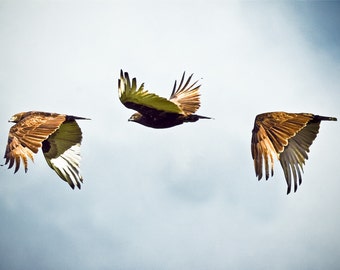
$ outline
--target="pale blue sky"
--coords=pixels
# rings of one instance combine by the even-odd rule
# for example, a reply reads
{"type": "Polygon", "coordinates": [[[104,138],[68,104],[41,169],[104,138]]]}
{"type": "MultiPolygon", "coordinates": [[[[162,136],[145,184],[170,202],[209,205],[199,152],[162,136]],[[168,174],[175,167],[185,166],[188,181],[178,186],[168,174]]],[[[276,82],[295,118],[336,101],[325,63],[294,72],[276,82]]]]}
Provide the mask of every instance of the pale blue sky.
{"type": "Polygon", "coordinates": [[[340,263],[339,229],[340,225],[338,154],[340,150],[338,139],[340,131],[338,122],[323,122],[305,167],[302,184],[296,193],[286,196],[286,183],[279,163],[275,163],[275,176],[269,180],[257,182],[250,153],[251,132],[256,114],[268,111],[308,112],[340,118],[340,73],[339,4],[334,2],[318,3],[301,2],[173,1],[166,2],[142,1],[0,1],[0,85],[2,96],[0,100],[0,147],[5,151],[11,115],[20,111],[35,110],[65,113],[91,118],[91,121],[79,121],[83,134],[81,171],[85,179],[81,190],[73,190],[48,167],[41,153],[35,155],[35,163],[30,162],[27,174],[0,167],[0,269],[291,269],[336,269],[340,263]],[[133,112],[124,107],[118,99],[117,84],[120,69],[127,71],[149,90],[165,97],[170,95],[174,81],[180,78],[184,70],[200,80],[202,105],[197,113],[215,118],[164,130],[156,130],[126,121],[133,112]]]}

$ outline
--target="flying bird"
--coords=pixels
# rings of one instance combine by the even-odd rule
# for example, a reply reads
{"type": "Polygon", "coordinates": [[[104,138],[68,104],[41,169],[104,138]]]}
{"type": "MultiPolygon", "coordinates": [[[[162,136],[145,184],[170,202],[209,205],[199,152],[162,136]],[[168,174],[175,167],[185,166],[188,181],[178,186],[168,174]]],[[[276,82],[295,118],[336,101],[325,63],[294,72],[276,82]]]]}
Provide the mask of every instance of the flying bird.
{"type": "Polygon", "coordinates": [[[303,166],[308,156],[309,148],[318,134],[321,120],[337,121],[336,117],[327,117],[306,113],[268,112],[256,116],[253,131],[252,129],[251,149],[252,157],[254,161],[255,171],[259,181],[263,175],[262,169],[264,164],[266,181],[269,177],[269,173],[273,176],[274,157],[279,160],[283,169],[287,185],[287,194],[291,192],[292,180],[294,181],[294,193],[301,184],[302,180],[301,170],[303,173],[303,166]]]}
{"type": "Polygon", "coordinates": [[[9,121],[16,123],[10,129],[8,137],[8,141],[4,157],[6,160],[4,165],[9,163],[8,170],[15,164],[15,174],[19,169],[21,160],[24,165],[25,173],[28,169],[28,157],[34,162],[33,154],[37,153],[40,147],[48,164],[58,175],[61,179],[65,181],[74,189],[75,185],[80,189],[83,179],[79,172],[80,154],[80,148],[82,137],[82,131],[75,120],[90,120],[86,118],[62,114],[33,111],[18,113],[12,116],[9,121]]]}
{"type": "Polygon", "coordinates": [[[121,70],[118,82],[118,91],[120,100],[126,107],[138,111],[129,118],[129,121],[133,121],[148,127],[157,128],[168,128],[188,122],[195,122],[201,119],[212,119],[209,117],[197,115],[195,113],[200,106],[199,91],[200,85],[197,85],[197,81],[191,84],[190,83],[193,73],[185,82],[185,71],[177,88],[177,82],[176,80],[171,94],[170,99],[163,98],[144,89],[144,82],[137,89],[137,83],[136,78],[133,78],[131,83],[128,73],[121,70]]]}

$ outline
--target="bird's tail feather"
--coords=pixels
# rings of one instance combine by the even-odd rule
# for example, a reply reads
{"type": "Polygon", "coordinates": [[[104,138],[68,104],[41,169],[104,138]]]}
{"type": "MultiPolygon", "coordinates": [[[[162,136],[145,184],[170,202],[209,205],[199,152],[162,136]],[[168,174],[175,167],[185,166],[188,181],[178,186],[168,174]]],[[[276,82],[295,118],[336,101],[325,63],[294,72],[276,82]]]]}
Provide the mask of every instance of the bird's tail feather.
{"type": "Polygon", "coordinates": [[[200,119],[213,119],[215,118],[205,116],[197,115],[196,116],[200,119]]]}
{"type": "Polygon", "coordinates": [[[335,117],[329,117],[325,116],[315,115],[314,118],[315,120],[322,121],[322,120],[329,121],[337,121],[337,118],[335,117]]]}
{"type": "Polygon", "coordinates": [[[90,118],[80,117],[71,115],[67,115],[66,118],[67,121],[74,120],[92,120],[90,118]]]}
{"type": "Polygon", "coordinates": [[[198,115],[194,114],[192,114],[185,117],[185,122],[195,122],[199,120],[200,119],[213,119],[213,118],[205,116],[198,115]]]}

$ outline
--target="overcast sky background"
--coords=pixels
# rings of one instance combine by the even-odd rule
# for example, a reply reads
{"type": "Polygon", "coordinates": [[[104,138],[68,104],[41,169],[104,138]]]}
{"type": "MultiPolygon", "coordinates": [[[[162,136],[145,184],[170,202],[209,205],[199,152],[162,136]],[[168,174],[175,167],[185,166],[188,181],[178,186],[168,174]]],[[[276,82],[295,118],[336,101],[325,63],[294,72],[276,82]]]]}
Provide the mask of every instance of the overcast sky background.
{"type": "Polygon", "coordinates": [[[5,151],[8,131],[12,124],[7,121],[14,113],[31,110],[64,113],[91,118],[91,121],[79,121],[83,134],[81,171],[84,177],[82,190],[73,190],[48,167],[41,152],[35,156],[35,163],[30,162],[28,174],[0,167],[0,269],[289,269],[337,269],[340,264],[340,219],[339,122],[323,122],[306,163],[302,184],[296,193],[286,196],[286,185],[281,167],[276,163],[274,177],[267,181],[257,181],[250,152],[251,131],[256,114],[269,111],[305,112],[340,117],[340,4],[333,2],[278,2],[170,1],[0,1],[0,90],[0,147],[5,151]],[[117,83],[120,69],[127,71],[149,90],[168,98],[174,82],[185,71],[201,82],[201,107],[197,113],[215,118],[164,130],[156,130],[126,121],[134,111],[125,108],[118,99],[117,83]]]}

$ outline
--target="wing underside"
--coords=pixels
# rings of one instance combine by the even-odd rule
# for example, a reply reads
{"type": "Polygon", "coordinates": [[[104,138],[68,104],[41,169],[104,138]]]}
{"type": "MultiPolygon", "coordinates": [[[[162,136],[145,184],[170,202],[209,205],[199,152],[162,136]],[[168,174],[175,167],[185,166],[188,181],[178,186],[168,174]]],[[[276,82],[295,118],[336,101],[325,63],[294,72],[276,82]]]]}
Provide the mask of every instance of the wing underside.
{"type": "Polygon", "coordinates": [[[80,147],[82,138],[82,134],[80,129],[76,121],[64,122],[59,129],[47,139],[43,146],[43,152],[46,160],[49,166],[65,181],[74,189],[75,185],[80,188],[83,179],[80,173],[80,147]]]}

